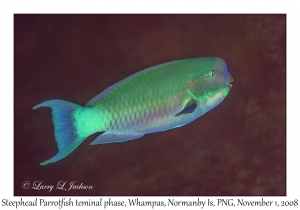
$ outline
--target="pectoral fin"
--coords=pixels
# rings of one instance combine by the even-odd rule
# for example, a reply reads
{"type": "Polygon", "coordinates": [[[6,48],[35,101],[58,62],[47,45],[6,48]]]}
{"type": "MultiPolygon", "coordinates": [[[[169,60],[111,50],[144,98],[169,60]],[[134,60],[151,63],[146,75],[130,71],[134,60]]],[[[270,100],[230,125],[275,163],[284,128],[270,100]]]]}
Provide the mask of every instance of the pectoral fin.
{"type": "Polygon", "coordinates": [[[196,101],[194,99],[190,99],[186,104],[182,111],[181,111],[174,116],[178,116],[182,114],[186,114],[191,113],[196,109],[197,105],[196,101]]]}
{"type": "Polygon", "coordinates": [[[103,144],[117,142],[122,142],[130,140],[133,140],[141,137],[145,134],[119,134],[107,133],[108,132],[104,133],[99,136],[91,143],[89,144],[92,145],[103,144]]]}

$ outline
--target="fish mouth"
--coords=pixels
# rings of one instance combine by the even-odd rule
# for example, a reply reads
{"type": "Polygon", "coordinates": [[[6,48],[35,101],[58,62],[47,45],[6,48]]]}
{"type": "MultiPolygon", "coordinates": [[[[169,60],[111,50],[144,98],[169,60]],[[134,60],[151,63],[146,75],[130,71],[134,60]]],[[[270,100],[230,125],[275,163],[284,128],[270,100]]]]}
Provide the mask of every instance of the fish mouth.
{"type": "Polygon", "coordinates": [[[229,88],[230,90],[232,88],[232,84],[231,83],[233,82],[233,78],[230,74],[230,79],[227,85],[229,88]]]}

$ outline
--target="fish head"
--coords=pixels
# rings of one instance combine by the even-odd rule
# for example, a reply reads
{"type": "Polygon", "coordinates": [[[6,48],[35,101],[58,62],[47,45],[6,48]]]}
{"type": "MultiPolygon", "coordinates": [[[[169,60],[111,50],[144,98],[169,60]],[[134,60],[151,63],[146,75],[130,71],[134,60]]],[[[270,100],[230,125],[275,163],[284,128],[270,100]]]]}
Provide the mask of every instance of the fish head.
{"type": "Polygon", "coordinates": [[[196,58],[194,61],[193,70],[194,74],[187,82],[187,91],[192,95],[194,99],[198,101],[204,110],[206,112],[212,109],[222,102],[228,94],[232,87],[232,83],[233,79],[227,68],[227,64],[222,58],[214,57],[207,57],[203,58],[196,58]]]}
{"type": "Polygon", "coordinates": [[[231,82],[234,80],[228,70],[227,65],[224,59],[216,57],[217,58],[206,58],[207,60],[204,64],[201,70],[202,70],[200,75],[201,77],[201,86],[207,91],[216,91],[216,90],[221,88],[230,90],[232,86],[231,82]]]}

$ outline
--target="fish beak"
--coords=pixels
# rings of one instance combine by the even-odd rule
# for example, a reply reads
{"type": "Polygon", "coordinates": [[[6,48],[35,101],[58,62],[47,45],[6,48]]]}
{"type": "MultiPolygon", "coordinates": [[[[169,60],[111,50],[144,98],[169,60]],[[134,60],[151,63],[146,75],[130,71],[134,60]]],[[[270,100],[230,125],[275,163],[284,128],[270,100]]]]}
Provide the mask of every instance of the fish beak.
{"type": "Polygon", "coordinates": [[[230,90],[232,88],[232,84],[231,83],[233,82],[233,78],[230,74],[230,80],[227,85],[229,88],[230,90]]]}

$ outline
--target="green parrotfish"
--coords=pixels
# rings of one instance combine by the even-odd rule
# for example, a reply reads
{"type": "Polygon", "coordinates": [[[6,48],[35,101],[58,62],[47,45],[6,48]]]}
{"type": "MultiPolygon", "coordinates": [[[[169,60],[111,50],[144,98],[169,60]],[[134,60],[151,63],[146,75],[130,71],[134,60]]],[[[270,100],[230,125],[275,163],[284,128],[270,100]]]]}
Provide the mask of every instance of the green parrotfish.
{"type": "Polygon", "coordinates": [[[232,86],[231,83],[233,80],[227,68],[226,62],[222,58],[214,57],[202,57],[173,61],[158,65],[142,70],[124,79],[109,87],[82,106],[69,102],[57,99],[46,101],[32,108],[35,109],[42,107],[47,107],[51,108],[54,128],[54,134],[58,149],[58,153],[52,158],[41,163],[41,166],[58,161],[66,157],[74,150],[89,136],[97,132],[104,132],[95,139],[90,145],[94,145],[117,142],[122,142],[139,138],[146,134],[164,131],[185,125],[196,119],[220,104],[228,94],[232,86]]]}

